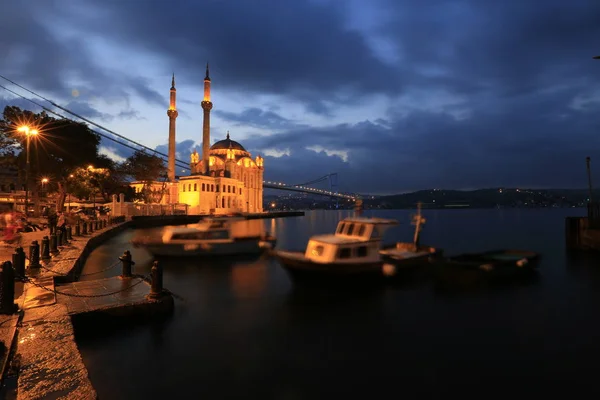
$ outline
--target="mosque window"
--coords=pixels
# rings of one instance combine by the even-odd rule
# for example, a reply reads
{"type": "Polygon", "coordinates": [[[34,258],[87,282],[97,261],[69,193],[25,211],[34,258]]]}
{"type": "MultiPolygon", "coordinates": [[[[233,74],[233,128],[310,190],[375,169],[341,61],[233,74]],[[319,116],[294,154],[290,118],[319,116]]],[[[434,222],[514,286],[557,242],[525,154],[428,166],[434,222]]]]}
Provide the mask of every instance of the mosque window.
{"type": "Polygon", "coordinates": [[[216,192],[219,192],[219,184],[217,184],[216,187],[216,192]]]}
{"type": "Polygon", "coordinates": [[[198,184],[194,183],[194,191],[197,191],[197,185],[198,184]]]}
{"type": "Polygon", "coordinates": [[[201,190],[201,191],[205,191],[205,183],[202,183],[201,190]]]}
{"type": "Polygon", "coordinates": [[[186,185],[184,185],[186,184],[182,185],[183,190],[181,191],[185,192],[186,190],[186,185]]]}
{"type": "Polygon", "coordinates": [[[211,189],[211,190],[209,191],[214,192],[214,184],[212,184],[210,185],[211,189]]]}
{"type": "Polygon", "coordinates": [[[222,201],[222,208],[225,208],[225,199],[223,196],[222,201]]]}

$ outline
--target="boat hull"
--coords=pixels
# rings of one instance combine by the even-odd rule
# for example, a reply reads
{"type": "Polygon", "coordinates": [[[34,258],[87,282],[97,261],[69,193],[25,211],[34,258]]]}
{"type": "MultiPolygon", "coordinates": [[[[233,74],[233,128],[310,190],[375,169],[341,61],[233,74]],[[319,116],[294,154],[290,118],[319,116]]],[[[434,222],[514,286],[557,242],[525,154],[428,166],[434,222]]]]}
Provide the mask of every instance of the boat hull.
{"type": "Polygon", "coordinates": [[[537,261],[539,257],[537,253],[515,250],[500,250],[474,254],[465,254],[440,260],[435,263],[435,274],[437,279],[444,282],[465,284],[490,283],[503,283],[532,277],[536,275],[537,261]]]}
{"type": "Polygon", "coordinates": [[[224,241],[212,243],[203,242],[201,243],[196,242],[186,243],[137,243],[137,246],[145,248],[149,252],[156,257],[195,257],[246,255],[259,254],[274,247],[276,243],[276,239],[269,237],[265,238],[240,239],[231,241],[224,241]]]}
{"type": "Polygon", "coordinates": [[[360,263],[352,262],[318,263],[304,257],[304,254],[300,252],[278,251],[272,252],[275,257],[292,278],[297,279],[325,279],[332,278],[336,279],[345,278],[363,278],[367,277],[376,278],[380,278],[382,263],[378,261],[360,263]]]}
{"type": "Polygon", "coordinates": [[[443,255],[443,251],[432,247],[420,246],[417,248],[412,248],[407,244],[398,249],[398,245],[391,246],[387,246],[381,249],[380,254],[383,262],[382,273],[388,278],[400,278],[404,279],[418,276],[426,278],[431,276],[433,269],[432,263],[440,259],[443,255]]]}

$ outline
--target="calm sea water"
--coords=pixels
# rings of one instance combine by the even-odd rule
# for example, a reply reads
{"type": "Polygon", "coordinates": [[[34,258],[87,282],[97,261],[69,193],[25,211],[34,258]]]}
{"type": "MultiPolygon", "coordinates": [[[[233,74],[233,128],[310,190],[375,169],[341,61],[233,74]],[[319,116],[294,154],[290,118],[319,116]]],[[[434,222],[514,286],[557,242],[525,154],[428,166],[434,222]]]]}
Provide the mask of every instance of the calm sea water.
{"type": "MultiPolygon", "coordinates": [[[[541,252],[540,279],[526,284],[511,284],[500,288],[445,292],[426,282],[419,285],[389,285],[371,290],[294,286],[276,261],[265,259],[215,264],[181,260],[165,263],[164,285],[185,300],[176,301],[174,315],[165,322],[111,329],[95,335],[78,331],[77,338],[86,365],[101,399],[240,398],[275,399],[441,397],[457,396],[498,397],[567,395],[571,398],[597,395],[600,391],[596,382],[600,357],[600,264],[589,258],[568,259],[564,246],[564,217],[584,214],[582,209],[555,209],[511,210],[424,210],[427,219],[422,242],[443,248],[447,254],[501,248],[519,248],[541,252]]],[[[332,232],[340,218],[349,212],[313,211],[302,217],[263,221],[267,229],[277,234],[279,249],[301,249],[311,234],[332,232]]],[[[90,272],[115,260],[126,248],[131,250],[139,273],[149,272],[150,255],[127,244],[133,233],[127,231],[93,252],[83,272],[90,272]]],[[[403,224],[388,233],[386,242],[411,239],[410,211],[367,212],[374,216],[398,218],[403,224]]]]}

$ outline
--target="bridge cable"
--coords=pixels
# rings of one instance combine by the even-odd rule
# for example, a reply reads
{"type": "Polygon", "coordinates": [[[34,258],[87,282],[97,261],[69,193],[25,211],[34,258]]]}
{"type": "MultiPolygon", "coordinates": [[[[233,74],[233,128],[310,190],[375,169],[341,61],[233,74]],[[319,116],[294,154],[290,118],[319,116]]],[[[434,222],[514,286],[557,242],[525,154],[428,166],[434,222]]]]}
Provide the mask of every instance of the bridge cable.
{"type": "MultiPolygon", "coordinates": [[[[64,116],[46,107],[31,99],[25,97],[11,90],[0,84],[0,88],[4,89],[13,94],[23,99],[28,101],[41,108],[49,113],[57,116],[63,119],[69,119],[64,116]]],[[[102,137],[114,142],[120,145],[135,151],[141,150],[126,143],[122,142],[107,135],[90,128],[91,131],[101,136],[102,137]]],[[[181,165],[177,165],[178,167],[183,168],[190,169],[181,165]]],[[[159,157],[164,161],[165,161],[164,157],[159,157]]]]}
{"type": "MultiPolygon", "coordinates": [[[[151,148],[126,137],[75,113],[57,104],[53,101],[9,79],[2,75],[0,75],[0,79],[1,78],[38,97],[48,102],[54,106],[66,112],[91,124],[97,127],[118,137],[134,144],[152,152],[157,153],[163,156],[168,158],[168,155],[151,148]]],[[[36,103],[31,100],[12,91],[3,86],[1,87],[20,97],[30,101],[48,111],[51,111],[46,108],[36,103]]],[[[181,163],[186,164],[184,161],[176,159],[175,161],[181,163]]],[[[100,136],[106,137],[104,134],[100,136]]],[[[58,115],[58,114],[53,112],[53,114],[58,115]]],[[[61,117],[66,119],[63,115],[61,117]]],[[[190,169],[187,166],[186,169],[190,169]]]]}

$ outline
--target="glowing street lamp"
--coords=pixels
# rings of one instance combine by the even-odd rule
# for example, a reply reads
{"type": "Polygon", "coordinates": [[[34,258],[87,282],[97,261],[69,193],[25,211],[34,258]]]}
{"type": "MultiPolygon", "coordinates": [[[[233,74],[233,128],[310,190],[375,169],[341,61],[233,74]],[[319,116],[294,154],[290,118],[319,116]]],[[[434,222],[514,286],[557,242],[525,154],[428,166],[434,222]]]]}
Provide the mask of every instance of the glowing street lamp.
{"type": "Polygon", "coordinates": [[[25,183],[25,216],[28,217],[28,184],[30,165],[30,137],[38,135],[38,130],[32,129],[28,126],[22,126],[18,128],[19,132],[25,133],[26,137],[26,160],[25,183]]]}
{"type": "MultiPolygon", "coordinates": [[[[70,189],[68,183],[67,186],[67,192],[68,196],[67,205],[67,212],[70,212],[70,206],[71,208],[70,201],[71,200],[70,193],[70,189]]],[[[70,173],[69,178],[70,179],[74,178],[74,175],[70,173]]]]}

